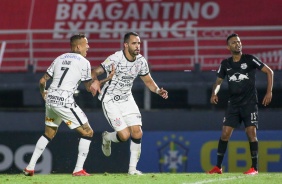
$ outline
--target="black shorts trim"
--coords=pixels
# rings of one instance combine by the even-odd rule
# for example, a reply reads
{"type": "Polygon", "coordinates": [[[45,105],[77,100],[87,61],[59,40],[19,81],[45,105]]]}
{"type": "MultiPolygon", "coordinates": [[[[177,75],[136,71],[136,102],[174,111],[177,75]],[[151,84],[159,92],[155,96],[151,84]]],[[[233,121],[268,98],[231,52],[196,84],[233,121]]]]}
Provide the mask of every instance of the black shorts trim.
{"type": "Polygon", "coordinates": [[[83,124],[79,118],[76,113],[73,109],[74,108],[70,108],[70,109],[78,121],[81,126],[83,125],[83,124]]]}

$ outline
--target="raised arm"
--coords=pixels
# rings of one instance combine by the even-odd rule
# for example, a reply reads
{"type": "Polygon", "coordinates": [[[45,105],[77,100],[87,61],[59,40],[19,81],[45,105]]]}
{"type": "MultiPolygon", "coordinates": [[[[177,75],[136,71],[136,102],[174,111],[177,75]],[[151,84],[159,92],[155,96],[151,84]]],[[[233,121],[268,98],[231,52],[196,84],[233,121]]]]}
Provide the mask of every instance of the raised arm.
{"type": "Polygon", "coordinates": [[[223,80],[222,78],[217,77],[216,81],[213,86],[212,92],[210,100],[210,103],[215,104],[219,103],[218,102],[218,98],[217,93],[219,92],[221,84],[222,84],[223,80]]]}
{"type": "Polygon", "coordinates": [[[149,74],[145,76],[141,76],[141,78],[146,86],[153,92],[159,95],[165,99],[169,98],[168,97],[168,93],[165,89],[161,88],[159,88],[152,78],[150,74],[149,74]]]}
{"type": "Polygon", "coordinates": [[[41,78],[39,81],[39,86],[40,92],[42,96],[42,97],[45,101],[46,97],[47,91],[45,90],[47,81],[51,78],[50,77],[46,72],[41,78]]]}
{"type": "Polygon", "coordinates": [[[273,77],[274,73],[273,73],[272,69],[271,69],[266,65],[260,70],[265,73],[266,73],[267,77],[267,90],[264,98],[263,99],[262,103],[264,106],[269,105],[272,99],[272,95],[273,81],[273,77]]]}

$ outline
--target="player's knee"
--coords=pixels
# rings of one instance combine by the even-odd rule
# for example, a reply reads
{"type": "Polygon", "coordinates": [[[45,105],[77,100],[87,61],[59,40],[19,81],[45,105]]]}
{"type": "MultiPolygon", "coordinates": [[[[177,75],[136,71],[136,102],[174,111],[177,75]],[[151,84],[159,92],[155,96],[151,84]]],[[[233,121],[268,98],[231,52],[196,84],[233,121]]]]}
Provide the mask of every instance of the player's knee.
{"type": "Polygon", "coordinates": [[[49,140],[51,141],[55,136],[56,134],[45,132],[44,134],[44,138],[45,137],[49,140]]]}
{"type": "Polygon", "coordinates": [[[131,137],[135,138],[136,139],[141,139],[143,135],[143,133],[140,129],[140,131],[134,131],[131,133],[131,137]]]}
{"type": "Polygon", "coordinates": [[[140,126],[134,126],[136,127],[132,127],[131,130],[131,137],[136,138],[134,139],[138,139],[142,138],[143,134],[142,130],[140,126]]]}
{"type": "Polygon", "coordinates": [[[256,136],[249,136],[247,135],[249,142],[257,142],[258,140],[256,136]]]}
{"type": "Polygon", "coordinates": [[[117,134],[117,138],[120,142],[124,142],[128,140],[130,136],[130,132],[126,132],[128,131],[124,132],[120,132],[117,134]]]}

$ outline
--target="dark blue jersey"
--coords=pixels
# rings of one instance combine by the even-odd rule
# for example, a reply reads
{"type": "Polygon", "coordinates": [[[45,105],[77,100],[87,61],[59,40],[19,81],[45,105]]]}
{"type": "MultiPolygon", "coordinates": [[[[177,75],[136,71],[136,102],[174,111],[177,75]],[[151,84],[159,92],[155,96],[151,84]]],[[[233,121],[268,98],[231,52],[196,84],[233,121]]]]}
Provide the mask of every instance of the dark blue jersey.
{"type": "Polygon", "coordinates": [[[217,72],[218,77],[223,79],[227,76],[228,87],[229,93],[229,100],[231,104],[235,106],[239,106],[252,103],[254,104],[258,102],[257,95],[257,91],[255,85],[256,73],[256,69],[261,70],[264,65],[259,59],[251,55],[247,54],[242,54],[240,61],[234,62],[232,57],[229,58],[222,61],[219,69],[217,72]]]}

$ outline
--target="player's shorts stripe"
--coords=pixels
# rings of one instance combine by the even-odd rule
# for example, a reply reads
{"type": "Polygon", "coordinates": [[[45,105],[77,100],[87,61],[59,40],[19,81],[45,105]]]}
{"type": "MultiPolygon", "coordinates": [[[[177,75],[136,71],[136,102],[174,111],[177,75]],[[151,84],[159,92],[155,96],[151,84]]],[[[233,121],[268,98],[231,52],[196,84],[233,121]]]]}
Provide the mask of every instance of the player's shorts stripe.
{"type": "Polygon", "coordinates": [[[78,121],[81,126],[83,125],[83,124],[77,115],[75,111],[71,108],[70,109],[78,121]]]}
{"type": "Polygon", "coordinates": [[[101,99],[101,102],[103,102],[103,100],[107,91],[107,90],[109,86],[108,85],[105,89],[101,99]]]}
{"type": "Polygon", "coordinates": [[[109,123],[112,128],[113,128],[110,118],[108,116],[107,111],[104,105],[104,102],[102,102],[102,107],[105,113],[105,116],[109,123]]]}

